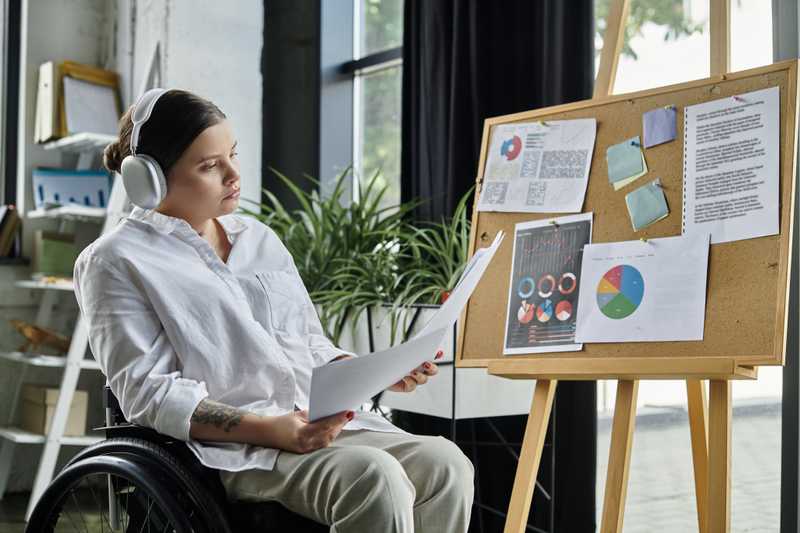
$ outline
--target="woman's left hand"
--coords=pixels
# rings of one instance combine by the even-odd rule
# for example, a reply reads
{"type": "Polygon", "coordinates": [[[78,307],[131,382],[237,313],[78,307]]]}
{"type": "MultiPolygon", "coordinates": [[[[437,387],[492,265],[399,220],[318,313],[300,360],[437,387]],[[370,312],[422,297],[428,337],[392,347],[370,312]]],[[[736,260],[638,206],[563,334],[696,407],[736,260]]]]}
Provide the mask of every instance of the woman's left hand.
{"type": "MultiPolygon", "coordinates": [[[[438,366],[434,363],[429,361],[422,364],[399,381],[389,387],[385,390],[396,392],[410,392],[416,389],[417,386],[426,383],[429,377],[438,374],[438,366]]],[[[443,353],[441,350],[436,354],[435,359],[442,357],[443,353]]]]}

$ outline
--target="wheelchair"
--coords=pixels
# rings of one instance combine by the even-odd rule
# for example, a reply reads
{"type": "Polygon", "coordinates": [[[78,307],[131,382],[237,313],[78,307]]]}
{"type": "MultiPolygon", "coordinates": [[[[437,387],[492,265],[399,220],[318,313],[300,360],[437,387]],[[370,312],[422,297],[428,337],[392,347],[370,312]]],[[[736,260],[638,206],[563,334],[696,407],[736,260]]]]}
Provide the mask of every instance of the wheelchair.
{"type": "Polygon", "coordinates": [[[104,395],[106,414],[106,439],[82,450],[69,461],[47,487],[33,509],[25,531],[31,533],[62,531],[161,532],[189,533],[282,532],[325,533],[330,528],[293,513],[277,502],[244,502],[228,501],[217,471],[203,466],[185,443],[144,427],[131,424],[126,421],[110,388],[106,385],[104,395]]]}

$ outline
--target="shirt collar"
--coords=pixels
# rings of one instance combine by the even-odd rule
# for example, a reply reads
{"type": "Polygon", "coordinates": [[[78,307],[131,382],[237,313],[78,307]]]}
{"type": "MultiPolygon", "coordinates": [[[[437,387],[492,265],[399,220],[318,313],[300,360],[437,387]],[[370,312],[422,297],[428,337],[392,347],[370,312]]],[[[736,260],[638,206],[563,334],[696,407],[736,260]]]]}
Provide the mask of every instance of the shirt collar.
{"type": "MultiPolygon", "coordinates": [[[[151,209],[145,209],[134,205],[130,213],[127,218],[135,219],[148,224],[161,233],[168,234],[174,231],[179,225],[188,229],[192,227],[184,219],[167,215],[151,209]]],[[[216,217],[228,235],[236,235],[248,227],[239,217],[232,214],[216,217]]]]}

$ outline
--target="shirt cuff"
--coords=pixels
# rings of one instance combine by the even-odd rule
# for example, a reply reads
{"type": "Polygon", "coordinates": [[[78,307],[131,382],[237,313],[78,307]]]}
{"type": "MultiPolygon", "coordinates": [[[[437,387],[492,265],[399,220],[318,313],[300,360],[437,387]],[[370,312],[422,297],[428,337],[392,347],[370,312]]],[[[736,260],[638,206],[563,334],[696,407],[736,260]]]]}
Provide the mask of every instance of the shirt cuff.
{"type": "Polygon", "coordinates": [[[168,435],[183,441],[191,440],[190,434],[191,418],[199,403],[209,396],[204,382],[199,382],[178,377],[172,384],[167,393],[160,404],[154,423],[154,429],[160,433],[168,435]]]}

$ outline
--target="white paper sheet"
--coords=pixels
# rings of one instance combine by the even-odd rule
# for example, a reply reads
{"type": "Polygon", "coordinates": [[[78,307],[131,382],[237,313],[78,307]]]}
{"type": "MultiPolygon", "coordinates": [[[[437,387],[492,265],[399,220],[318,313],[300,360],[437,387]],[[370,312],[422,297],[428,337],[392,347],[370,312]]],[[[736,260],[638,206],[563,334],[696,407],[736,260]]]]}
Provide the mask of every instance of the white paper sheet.
{"type": "Polygon", "coordinates": [[[513,262],[510,278],[505,327],[504,355],[553,352],[576,351],[582,350],[582,345],[575,342],[576,310],[579,304],[578,297],[582,286],[581,275],[582,250],[585,244],[591,242],[592,213],[519,223],[515,227],[513,262]]]}
{"type": "Polygon", "coordinates": [[[466,267],[459,281],[444,304],[440,307],[421,331],[409,341],[388,349],[351,359],[335,361],[313,369],[309,406],[309,419],[313,421],[345,410],[357,408],[371,397],[395,383],[424,362],[434,358],[445,337],[449,333],[503,240],[504,233],[499,231],[491,245],[476,251],[466,267]]]}
{"type": "Polygon", "coordinates": [[[360,357],[336,361],[313,368],[309,405],[309,420],[313,421],[350,409],[355,410],[371,397],[392,385],[424,362],[434,358],[436,350],[449,328],[442,328],[383,351],[373,353],[360,357]]]}
{"type": "Polygon", "coordinates": [[[685,108],[684,189],[683,234],[710,233],[712,244],[776,234],[779,230],[779,87],[774,87],[731,97],[727,97],[685,108]]]}
{"type": "Polygon", "coordinates": [[[703,340],[709,239],[708,233],[668,238],[585,245],[583,254],[582,275],[583,286],[579,298],[576,339],[580,342],[615,342],[703,340]]]}
{"type": "Polygon", "coordinates": [[[482,211],[527,212],[578,212],[582,210],[596,136],[596,119],[585,119],[509,124],[498,125],[493,128],[487,156],[483,183],[478,208],[482,211]]]}
{"type": "Polygon", "coordinates": [[[89,132],[116,135],[118,131],[118,116],[115,92],[112,87],[93,83],[64,76],[63,81],[63,86],[67,125],[67,129],[71,133],[89,132]]]}

